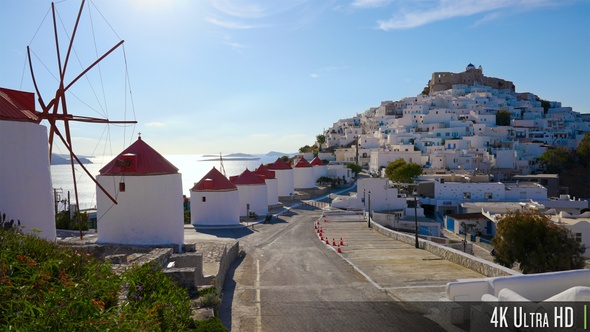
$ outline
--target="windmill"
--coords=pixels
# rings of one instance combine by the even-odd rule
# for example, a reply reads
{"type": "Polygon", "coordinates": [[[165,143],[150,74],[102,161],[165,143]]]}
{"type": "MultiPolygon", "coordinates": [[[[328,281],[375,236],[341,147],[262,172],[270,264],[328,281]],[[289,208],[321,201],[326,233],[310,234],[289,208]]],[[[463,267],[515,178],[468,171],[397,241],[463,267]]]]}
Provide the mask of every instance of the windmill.
{"type": "Polygon", "coordinates": [[[63,60],[59,40],[55,6],[52,2],[51,9],[53,24],[53,32],[55,40],[55,46],[57,58],[59,75],[58,80],[59,84],[52,98],[47,103],[41,94],[36,79],[31,56],[31,49],[27,45],[27,52],[28,62],[33,84],[36,91],[41,108],[40,119],[48,121],[50,128],[48,140],[49,146],[49,158],[51,158],[55,136],[57,136],[69,152],[71,169],[73,178],[74,192],[76,203],[76,212],[78,216],[78,222],[80,233],[80,238],[82,238],[82,229],[80,220],[78,192],[75,170],[75,161],[97,186],[115,205],[117,203],[116,199],[110,195],[104,187],[100,185],[80,160],[74,151],[72,144],[72,140],[69,123],[72,122],[100,123],[105,124],[134,124],[138,122],[133,120],[115,121],[107,119],[74,115],[69,112],[66,97],[66,92],[92,69],[97,66],[100,62],[125,42],[121,40],[84,69],[70,81],[66,82],[66,74],[71,58],[74,42],[79,25],[81,16],[84,8],[85,0],[82,0],[77,16],[63,60]],[[57,125],[59,121],[63,122],[64,132],[59,129],[57,125]]]}

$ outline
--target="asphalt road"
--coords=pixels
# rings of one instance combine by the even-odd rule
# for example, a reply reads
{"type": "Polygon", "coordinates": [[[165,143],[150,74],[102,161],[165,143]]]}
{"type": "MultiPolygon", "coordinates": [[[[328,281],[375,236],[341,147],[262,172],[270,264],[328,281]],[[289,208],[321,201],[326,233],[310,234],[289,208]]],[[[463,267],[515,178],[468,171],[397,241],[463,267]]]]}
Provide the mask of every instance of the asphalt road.
{"type": "Polygon", "coordinates": [[[373,285],[334,252],[321,243],[313,229],[313,224],[323,210],[310,207],[299,207],[290,211],[266,225],[256,225],[251,234],[240,238],[240,244],[246,254],[233,264],[227,276],[223,292],[223,300],[219,315],[225,326],[232,331],[438,331],[442,328],[403,302],[398,301],[373,285]]]}

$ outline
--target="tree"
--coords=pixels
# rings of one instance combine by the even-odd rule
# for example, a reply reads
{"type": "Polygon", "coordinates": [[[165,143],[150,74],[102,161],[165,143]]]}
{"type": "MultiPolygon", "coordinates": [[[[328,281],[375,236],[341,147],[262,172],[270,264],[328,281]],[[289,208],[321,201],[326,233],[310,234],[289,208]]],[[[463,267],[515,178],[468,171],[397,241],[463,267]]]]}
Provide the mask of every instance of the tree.
{"type": "Polygon", "coordinates": [[[571,151],[565,148],[561,147],[551,149],[547,149],[539,158],[539,162],[540,161],[544,168],[546,173],[554,173],[558,174],[562,170],[566,168],[570,168],[574,163],[574,157],[571,151]]]}
{"type": "Polygon", "coordinates": [[[316,140],[319,151],[317,152],[321,152],[322,148],[322,147],[326,142],[326,136],[321,134],[320,134],[316,136],[316,140]]]}
{"type": "Polygon", "coordinates": [[[391,179],[395,170],[401,166],[406,164],[405,160],[401,158],[389,163],[386,167],[385,172],[386,177],[390,178],[391,179]]]}
{"type": "Polygon", "coordinates": [[[498,221],[497,228],[497,235],[491,240],[494,248],[494,261],[504,266],[511,268],[515,263],[519,263],[521,271],[526,274],[531,273],[539,273],[583,268],[585,263],[583,256],[585,249],[583,245],[575,239],[570,231],[563,226],[553,223],[544,215],[539,212],[528,210],[508,214],[498,221]]]}
{"type": "Polygon", "coordinates": [[[351,169],[351,171],[355,173],[355,176],[359,174],[362,170],[362,167],[354,163],[348,163],[346,167],[350,169],[351,169]]]}
{"type": "Polygon", "coordinates": [[[407,163],[401,158],[395,161],[388,164],[385,171],[386,176],[393,182],[404,183],[410,183],[414,181],[413,178],[422,174],[422,168],[419,164],[413,163],[407,163]]]}
{"type": "Polygon", "coordinates": [[[500,109],[496,114],[496,125],[499,126],[510,126],[511,116],[510,112],[506,110],[502,109],[500,109]]]}
{"type": "Polygon", "coordinates": [[[590,133],[587,132],[582,139],[576,150],[576,153],[582,165],[587,166],[590,161],[590,133]]]}
{"type": "Polygon", "coordinates": [[[308,145],[306,145],[299,148],[299,150],[300,153],[305,153],[312,152],[313,150],[313,148],[308,145]]]}

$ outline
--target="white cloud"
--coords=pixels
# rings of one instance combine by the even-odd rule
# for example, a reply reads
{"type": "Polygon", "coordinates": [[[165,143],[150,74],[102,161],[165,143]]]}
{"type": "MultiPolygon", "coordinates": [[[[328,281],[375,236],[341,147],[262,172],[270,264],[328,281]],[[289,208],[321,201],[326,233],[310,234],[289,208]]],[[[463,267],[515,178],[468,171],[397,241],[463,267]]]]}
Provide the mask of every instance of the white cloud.
{"type": "Polygon", "coordinates": [[[239,22],[226,20],[222,20],[215,18],[211,17],[207,17],[205,20],[209,23],[216,25],[223,28],[241,30],[248,29],[252,29],[260,27],[261,26],[257,26],[248,24],[244,24],[239,22]]]}
{"type": "Polygon", "coordinates": [[[382,7],[386,6],[392,2],[392,0],[354,0],[351,5],[352,7],[363,8],[375,8],[382,7]]]}
{"type": "Polygon", "coordinates": [[[315,73],[311,73],[309,76],[314,79],[319,78],[319,75],[315,73]]]}
{"type": "Polygon", "coordinates": [[[327,10],[332,7],[337,0],[325,0],[321,1],[311,0],[279,0],[273,1],[251,0],[210,0],[213,11],[207,21],[220,27],[231,29],[241,29],[264,28],[279,26],[291,26],[297,28],[304,27],[317,20],[320,15],[327,10]]]}
{"type": "Polygon", "coordinates": [[[149,122],[151,123],[146,123],[145,126],[148,127],[164,127],[165,125],[164,123],[160,122],[149,122]]]}
{"type": "Polygon", "coordinates": [[[211,3],[215,8],[226,15],[241,18],[255,19],[260,18],[277,15],[278,14],[283,13],[310,2],[310,0],[292,0],[270,1],[258,1],[258,2],[250,0],[212,0],[211,3]]]}
{"type": "Polygon", "coordinates": [[[248,48],[247,47],[247,46],[243,44],[234,42],[231,42],[227,41],[229,42],[224,42],[224,44],[229,46],[233,48],[240,49],[248,48]]]}
{"type": "Polygon", "coordinates": [[[487,15],[480,23],[496,18],[499,10],[510,11],[525,11],[545,7],[561,5],[567,2],[555,0],[438,0],[419,3],[421,8],[413,8],[407,5],[415,3],[409,2],[399,5],[390,19],[378,21],[378,28],[386,31],[397,29],[406,29],[413,28],[439,21],[446,20],[458,17],[463,17],[486,13],[487,15]]]}

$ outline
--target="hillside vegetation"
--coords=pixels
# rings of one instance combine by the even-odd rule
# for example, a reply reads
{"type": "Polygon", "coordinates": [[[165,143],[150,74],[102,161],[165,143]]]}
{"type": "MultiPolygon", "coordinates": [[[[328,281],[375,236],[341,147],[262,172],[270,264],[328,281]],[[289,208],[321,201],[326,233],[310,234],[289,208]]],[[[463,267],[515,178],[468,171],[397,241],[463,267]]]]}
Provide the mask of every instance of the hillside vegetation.
{"type": "Polygon", "coordinates": [[[196,321],[190,316],[197,302],[191,303],[187,291],[178,286],[162,272],[161,267],[154,263],[134,267],[119,275],[113,272],[110,265],[85,252],[62,247],[35,236],[20,234],[18,227],[4,227],[0,222],[0,330],[33,331],[49,330],[59,331],[226,331],[219,319],[215,318],[205,321],[196,321]]]}

